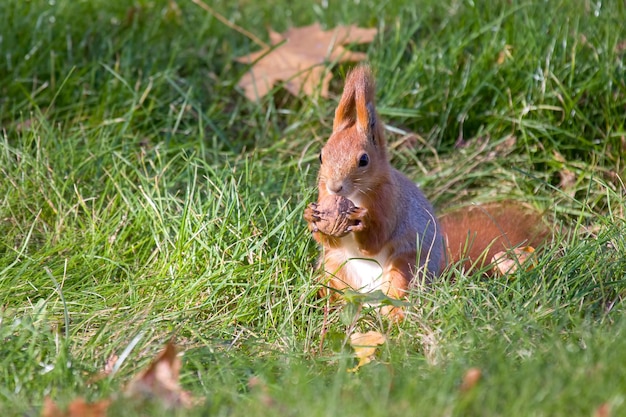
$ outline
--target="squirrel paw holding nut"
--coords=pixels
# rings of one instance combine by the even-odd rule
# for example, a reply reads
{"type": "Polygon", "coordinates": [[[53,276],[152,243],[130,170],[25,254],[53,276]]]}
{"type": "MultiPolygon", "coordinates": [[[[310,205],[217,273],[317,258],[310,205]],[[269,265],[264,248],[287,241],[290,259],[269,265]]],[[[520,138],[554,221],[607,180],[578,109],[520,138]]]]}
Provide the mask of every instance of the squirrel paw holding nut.
{"type": "Polygon", "coordinates": [[[312,203],[305,209],[304,216],[305,220],[309,223],[309,229],[313,232],[319,232],[326,235],[336,237],[342,237],[351,232],[363,231],[364,227],[363,219],[368,210],[364,208],[356,207],[352,201],[342,196],[336,195],[328,195],[322,199],[317,203],[312,203]]]}

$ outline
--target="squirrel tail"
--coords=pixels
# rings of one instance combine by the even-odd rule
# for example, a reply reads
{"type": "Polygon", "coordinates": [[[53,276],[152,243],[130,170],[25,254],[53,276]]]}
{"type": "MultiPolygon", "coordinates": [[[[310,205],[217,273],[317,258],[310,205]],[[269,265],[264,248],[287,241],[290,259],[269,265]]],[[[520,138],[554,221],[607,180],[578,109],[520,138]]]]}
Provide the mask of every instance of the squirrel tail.
{"type": "MultiPolygon", "coordinates": [[[[540,247],[545,241],[549,234],[548,228],[544,222],[542,214],[535,210],[512,200],[481,205],[463,207],[440,216],[440,222],[445,239],[448,253],[448,263],[462,262],[466,269],[475,268],[479,269],[489,264],[497,253],[514,248],[528,246],[535,248],[540,247]]],[[[492,274],[491,268],[486,274],[492,274]]]]}

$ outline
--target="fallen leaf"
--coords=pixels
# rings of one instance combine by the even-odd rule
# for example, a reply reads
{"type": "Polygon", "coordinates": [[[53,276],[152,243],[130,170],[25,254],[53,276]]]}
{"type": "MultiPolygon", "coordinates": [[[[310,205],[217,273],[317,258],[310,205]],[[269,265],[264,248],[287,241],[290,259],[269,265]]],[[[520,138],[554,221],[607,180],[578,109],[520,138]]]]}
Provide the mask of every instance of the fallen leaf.
{"type": "Polygon", "coordinates": [[[48,397],[44,398],[44,403],[41,412],[41,417],[58,417],[63,415],[54,401],[48,397]]]}
{"type": "Polygon", "coordinates": [[[243,76],[238,84],[245,92],[246,97],[254,102],[267,94],[277,81],[285,81],[285,87],[291,94],[296,95],[303,93],[307,95],[312,95],[321,83],[321,97],[327,97],[329,83],[332,77],[323,64],[328,61],[360,61],[366,58],[365,53],[347,51],[342,45],[353,43],[368,43],[372,41],[377,33],[377,29],[367,29],[354,26],[340,26],[328,31],[324,31],[318,22],[308,26],[297,28],[292,28],[282,34],[269,31],[271,46],[245,56],[235,59],[239,62],[252,65],[250,71],[243,76]]]}
{"type": "Polygon", "coordinates": [[[127,397],[140,400],[148,400],[155,399],[161,402],[165,408],[171,409],[183,407],[188,408],[194,404],[191,395],[180,387],[179,382],[179,374],[181,366],[181,361],[177,354],[176,348],[172,342],[169,342],[149,367],[140,373],[129,383],[124,392],[127,397]]]}
{"type": "Polygon", "coordinates": [[[510,275],[516,272],[519,266],[525,266],[526,271],[532,269],[534,265],[533,263],[534,259],[533,253],[536,251],[532,246],[526,246],[524,247],[516,248],[511,250],[498,252],[494,255],[491,262],[494,266],[494,272],[502,276],[510,275]]]}
{"type": "Polygon", "coordinates": [[[569,170],[566,166],[566,159],[559,152],[555,150],[553,154],[555,161],[559,163],[561,167],[559,172],[560,180],[559,187],[565,192],[572,196],[574,195],[574,186],[576,182],[577,178],[576,174],[569,170]]]}
{"type": "Polygon", "coordinates": [[[459,389],[462,392],[468,392],[478,384],[482,377],[482,371],[478,368],[473,367],[468,369],[465,373],[459,389]]]}
{"type": "Polygon", "coordinates": [[[19,122],[15,125],[15,129],[19,132],[23,132],[28,131],[30,130],[34,122],[32,118],[29,118],[19,122]]]}
{"type": "Polygon", "coordinates": [[[573,188],[576,183],[577,178],[576,174],[566,168],[562,168],[559,172],[560,179],[559,186],[562,190],[567,192],[569,195],[573,196],[574,192],[573,193],[573,188]]]}
{"type": "Polygon", "coordinates": [[[99,372],[91,377],[87,382],[88,384],[92,384],[103,379],[112,374],[113,371],[119,357],[115,354],[111,354],[105,363],[103,369],[99,372]]]}
{"type": "Polygon", "coordinates": [[[354,332],[350,337],[350,343],[355,352],[355,355],[359,361],[355,368],[350,369],[351,372],[356,372],[361,367],[372,361],[378,346],[384,344],[386,341],[386,337],[381,333],[374,331],[369,331],[365,333],[354,332]]]}
{"type": "Polygon", "coordinates": [[[512,58],[512,54],[511,53],[512,49],[511,45],[506,44],[503,49],[499,52],[498,56],[497,61],[496,61],[498,65],[502,65],[505,61],[512,58]]]}
{"type": "Polygon", "coordinates": [[[611,408],[609,403],[602,403],[596,410],[594,414],[594,417],[610,417],[611,415],[611,408]]]}
{"type": "Polygon", "coordinates": [[[505,156],[511,153],[516,147],[517,137],[513,135],[509,135],[494,147],[494,152],[499,156],[505,156]]]}
{"type": "Polygon", "coordinates": [[[256,393],[259,400],[263,406],[267,407],[271,407],[275,405],[273,398],[269,395],[269,389],[265,381],[263,381],[260,377],[256,376],[251,376],[248,381],[248,387],[252,392],[256,393]]]}
{"type": "Polygon", "coordinates": [[[103,374],[108,375],[112,373],[115,366],[119,358],[117,354],[112,354],[107,360],[104,367],[103,372],[103,374]]]}
{"type": "Polygon", "coordinates": [[[92,403],[87,403],[84,399],[78,398],[72,401],[68,406],[65,412],[61,411],[54,401],[48,397],[46,397],[42,408],[41,417],[106,417],[108,408],[111,402],[110,400],[104,400],[92,403]]]}

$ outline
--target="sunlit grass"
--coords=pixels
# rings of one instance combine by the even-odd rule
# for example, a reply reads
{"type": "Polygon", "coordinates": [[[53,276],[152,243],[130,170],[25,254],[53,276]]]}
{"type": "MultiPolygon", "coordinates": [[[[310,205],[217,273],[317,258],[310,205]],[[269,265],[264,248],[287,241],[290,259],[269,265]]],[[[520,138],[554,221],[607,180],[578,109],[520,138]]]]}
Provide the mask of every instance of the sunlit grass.
{"type": "Polygon", "coordinates": [[[232,59],[258,49],[254,43],[191,2],[144,1],[9,1],[0,4],[0,235],[0,359],[0,409],[3,415],[38,415],[45,395],[65,403],[78,396],[99,400],[115,393],[173,336],[185,353],[182,372],[183,387],[206,401],[190,415],[590,415],[604,402],[618,415],[625,409],[623,296],[626,276],[624,153],[626,89],[623,63],[626,11],[622,2],[496,2],[488,7],[462,1],[301,3],[279,2],[212,3],[214,11],[266,40],[268,26],[280,30],[317,21],[326,27],[350,23],[379,28],[379,37],[366,49],[378,83],[379,112],[386,123],[393,164],[417,182],[440,210],[463,203],[513,198],[542,210],[556,231],[534,268],[509,278],[488,279],[454,268],[430,287],[414,289],[404,323],[392,324],[372,309],[343,309],[318,298],[313,267],[318,253],[301,217],[305,205],[316,197],[317,154],[331,128],[333,111],[347,65],[334,66],[333,99],[292,98],[280,86],[259,103],[249,103],[235,85],[246,68],[232,59]],[[350,331],[371,329],[389,335],[376,360],[355,373],[346,372],[355,365],[347,343],[350,331]],[[113,353],[122,357],[116,374],[95,383],[90,381],[113,353]],[[474,390],[463,394],[458,388],[468,368],[480,367],[483,377],[474,390]],[[253,375],[261,385],[249,386],[253,375]]]}

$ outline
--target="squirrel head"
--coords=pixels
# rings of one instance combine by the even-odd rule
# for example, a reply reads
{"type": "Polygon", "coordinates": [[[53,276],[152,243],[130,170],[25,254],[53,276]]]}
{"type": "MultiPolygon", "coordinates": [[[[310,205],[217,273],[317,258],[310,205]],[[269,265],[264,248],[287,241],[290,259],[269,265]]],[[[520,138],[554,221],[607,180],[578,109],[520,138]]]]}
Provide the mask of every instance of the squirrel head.
{"type": "Polygon", "coordinates": [[[320,162],[319,191],[322,197],[329,194],[339,195],[349,198],[357,205],[372,190],[383,182],[389,171],[386,150],[386,144],[382,127],[377,115],[374,100],[375,90],[374,81],[369,66],[361,65],[352,70],[347,77],[343,93],[335,113],[333,132],[320,153],[320,162]]]}

